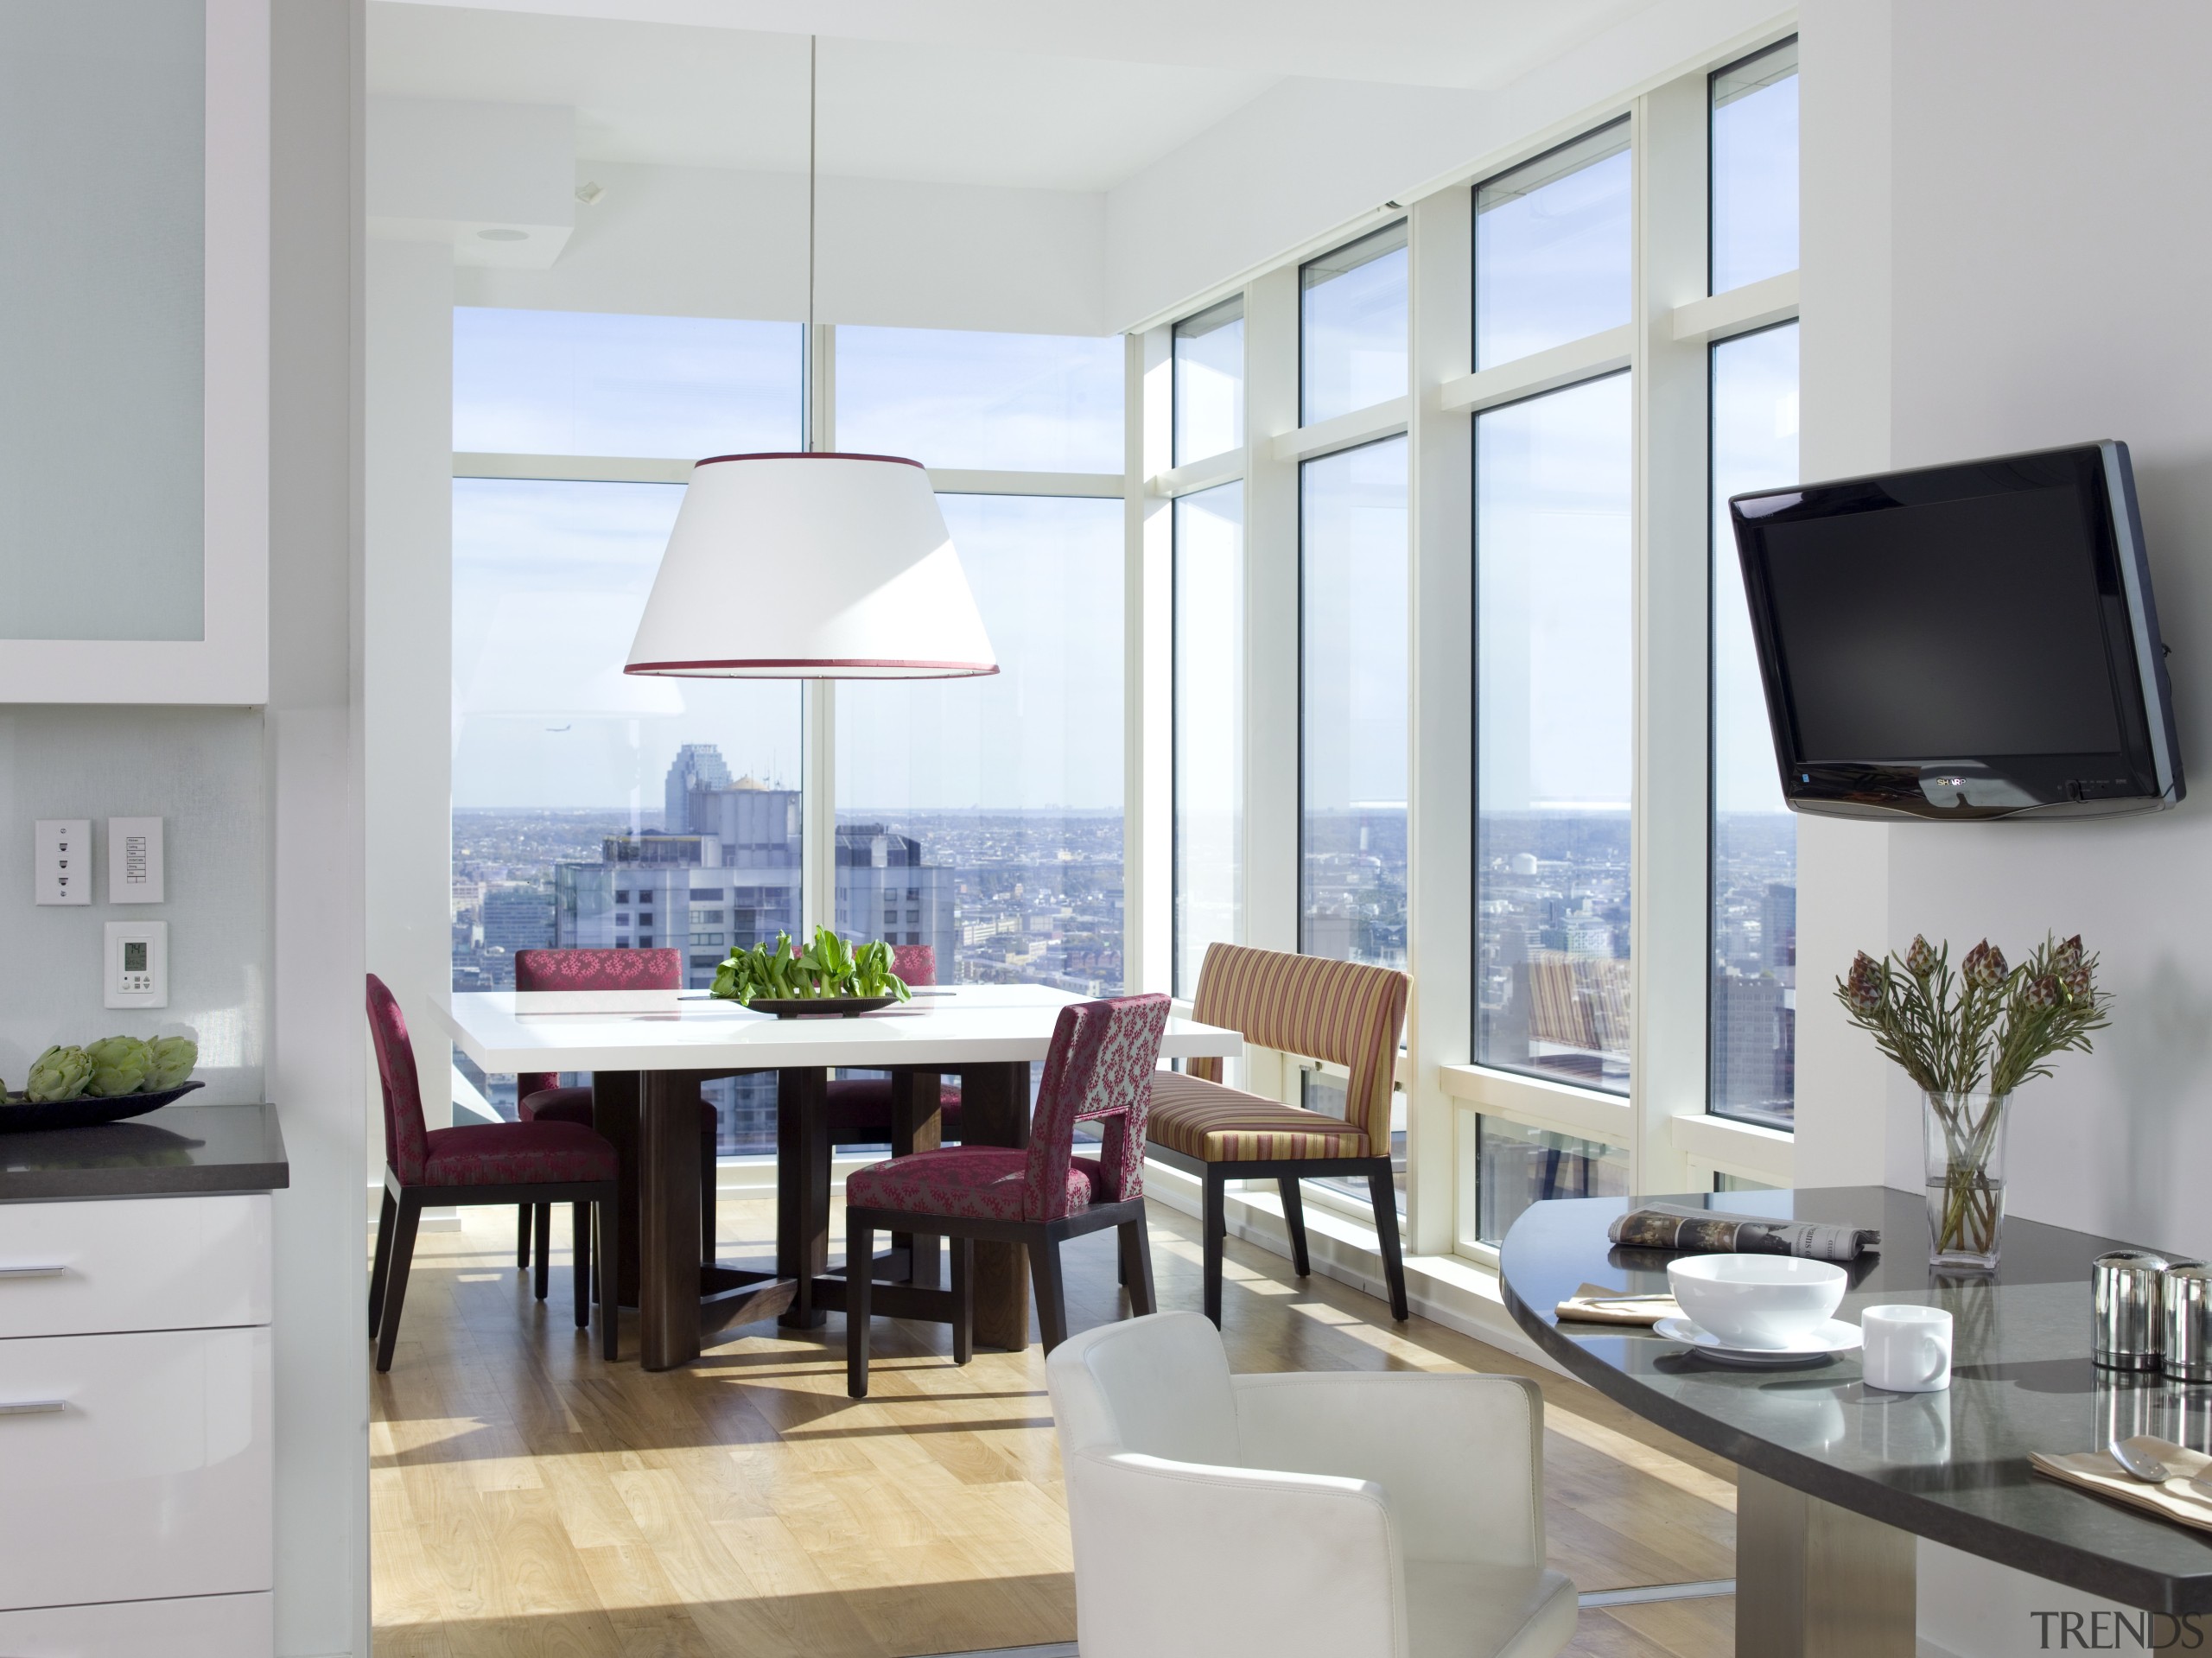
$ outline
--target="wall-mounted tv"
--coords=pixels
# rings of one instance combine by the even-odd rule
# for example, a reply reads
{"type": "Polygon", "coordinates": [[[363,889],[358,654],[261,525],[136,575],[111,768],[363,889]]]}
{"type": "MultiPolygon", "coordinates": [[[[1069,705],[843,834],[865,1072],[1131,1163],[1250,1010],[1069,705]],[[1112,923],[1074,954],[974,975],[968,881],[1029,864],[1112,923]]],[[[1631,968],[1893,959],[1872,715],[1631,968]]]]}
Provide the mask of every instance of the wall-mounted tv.
{"type": "Polygon", "coordinates": [[[2126,446],[2107,441],[1737,496],[1729,502],[1785,799],[1794,810],[1835,816],[1961,820],[2141,812],[2172,807],[2185,794],[2168,681],[2126,446]]]}

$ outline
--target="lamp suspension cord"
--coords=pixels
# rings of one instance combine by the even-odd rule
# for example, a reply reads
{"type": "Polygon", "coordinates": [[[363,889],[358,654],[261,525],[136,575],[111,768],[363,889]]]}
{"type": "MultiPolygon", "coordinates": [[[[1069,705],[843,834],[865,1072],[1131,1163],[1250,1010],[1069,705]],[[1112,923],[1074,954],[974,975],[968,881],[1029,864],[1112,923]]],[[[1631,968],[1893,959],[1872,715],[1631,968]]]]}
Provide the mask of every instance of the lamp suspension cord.
{"type": "Polygon", "coordinates": [[[819,357],[815,324],[817,62],[818,35],[810,35],[808,122],[809,132],[807,194],[807,277],[805,334],[809,390],[806,429],[803,435],[803,448],[810,452],[815,447],[813,382],[817,377],[819,357]]]}

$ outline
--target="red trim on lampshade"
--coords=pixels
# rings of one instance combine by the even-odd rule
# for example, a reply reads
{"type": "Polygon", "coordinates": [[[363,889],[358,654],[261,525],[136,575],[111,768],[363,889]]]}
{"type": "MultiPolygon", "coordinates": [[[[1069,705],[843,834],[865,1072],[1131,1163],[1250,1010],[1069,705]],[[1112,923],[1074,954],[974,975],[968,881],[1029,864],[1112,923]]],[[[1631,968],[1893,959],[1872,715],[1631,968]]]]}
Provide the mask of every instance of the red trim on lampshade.
{"type": "Polygon", "coordinates": [[[982,677],[1000,673],[998,664],[942,661],[889,659],[814,659],[747,658],[672,661],[626,664],[625,674],[714,677],[715,670],[740,669],[792,670],[791,677],[837,677],[841,670],[887,669],[905,670],[912,677],[982,677]]]}
{"type": "Polygon", "coordinates": [[[909,458],[880,454],[832,451],[810,451],[806,452],[770,452],[726,454],[709,457],[696,461],[695,467],[746,461],[832,459],[906,465],[926,471],[922,462],[909,458]]]}

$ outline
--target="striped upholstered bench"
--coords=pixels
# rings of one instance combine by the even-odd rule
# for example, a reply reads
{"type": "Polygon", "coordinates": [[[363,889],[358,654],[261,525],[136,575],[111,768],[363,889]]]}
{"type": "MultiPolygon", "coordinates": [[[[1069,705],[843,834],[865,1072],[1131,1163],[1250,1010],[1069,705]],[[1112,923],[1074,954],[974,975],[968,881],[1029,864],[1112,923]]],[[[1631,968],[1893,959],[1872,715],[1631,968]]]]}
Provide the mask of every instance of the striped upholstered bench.
{"type": "Polygon", "coordinates": [[[1303,1178],[1364,1176],[1369,1183],[1394,1318],[1408,1317],[1390,1155],[1391,1093],[1409,985],[1405,975],[1387,969],[1216,943],[1207,949],[1193,1001],[1193,1016],[1202,1022],[1239,1030],[1249,1042],[1347,1068],[1347,1118],[1344,1120],[1224,1086],[1221,1059],[1190,1059],[1186,1073],[1155,1071],[1147,1133],[1152,1155],[1204,1180],[1205,1312],[1219,1326],[1227,1181],[1273,1177],[1278,1184],[1298,1274],[1310,1271],[1300,1184],[1303,1178]]]}

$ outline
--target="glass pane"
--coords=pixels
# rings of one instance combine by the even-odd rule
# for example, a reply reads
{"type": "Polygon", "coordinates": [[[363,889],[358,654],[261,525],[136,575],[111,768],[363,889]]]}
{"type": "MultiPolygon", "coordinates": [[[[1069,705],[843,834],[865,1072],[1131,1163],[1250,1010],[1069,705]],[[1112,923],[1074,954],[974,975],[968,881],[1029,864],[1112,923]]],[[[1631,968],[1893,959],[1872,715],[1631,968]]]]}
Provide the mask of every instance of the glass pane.
{"type": "Polygon", "coordinates": [[[1301,467],[1301,842],[1300,949],[1305,953],[1403,969],[1406,964],[1408,604],[1407,438],[1400,437],[1316,459],[1301,467]]]}
{"type": "Polygon", "coordinates": [[[1787,1128],[1793,1123],[1796,950],[1796,821],[1783,803],[1726,501],[1735,492],[1792,483],[1797,477],[1799,327],[1792,323],[1719,344],[1712,350],[1713,861],[1711,1102],[1713,1110],[1787,1128]]]}
{"type": "Polygon", "coordinates": [[[1173,465],[1241,448],[1244,441],[1243,355],[1244,327],[1242,295],[1238,295],[1175,325],[1173,332],[1173,465]]]}
{"type": "Polygon", "coordinates": [[[803,330],[798,324],[705,318],[601,314],[461,307],[454,313],[454,448],[461,452],[698,458],[721,454],[793,450],[801,447],[803,330]]]}
{"type": "MultiPolygon", "coordinates": [[[[456,480],[454,486],[453,988],[512,988],[513,951],[527,947],[675,948],[683,951],[685,983],[704,987],[729,947],[798,926],[800,727],[797,683],[630,677],[620,670],[683,492],[673,486],[456,480]]],[[[707,1085],[721,1109],[724,1153],[773,1151],[773,1079],[736,1078],[707,1085]]],[[[513,1113],[514,1079],[491,1078],[488,1093],[503,1113],[513,1113]]]]}
{"type": "Polygon", "coordinates": [[[1722,1172],[1715,1172],[1713,1178],[1713,1191],[1717,1194],[1733,1192],[1770,1191],[1779,1189],[1770,1184],[1722,1172]]]}
{"type": "Polygon", "coordinates": [[[0,259],[0,634],[7,639],[198,641],[204,638],[204,407],[207,7],[169,0],[108,0],[104,4],[9,5],[0,58],[0,153],[10,157],[7,234],[0,259]]]}
{"type": "Polygon", "coordinates": [[[1477,1117],[1477,1237],[1484,1244],[1499,1245],[1518,1217],[1534,1204],[1548,1199],[1625,1195],[1629,1189],[1629,1154],[1625,1149],[1520,1125],[1484,1114],[1477,1117]]]}
{"type": "Polygon", "coordinates": [[[1241,482],[1177,499],[1173,510],[1173,687],[1174,992],[1185,997],[1193,992],[1207,945],[1243,940],[1243,499],[1241,482]]]}
{"type": "Polygon", "coordinates": [[[1124,461],[1122,339],[840,326],[836,334],[837,447],[846,451],[895,454],[944,468],[1122,473],[1124,461]]]}
{"type": "Polygon", "coordinates": [[[1402,219],[1306,264],[1301,269],[1301,424],[1311,424],[1406,395],[1408,384],[1407,226],[1402,219]]]}
{"type": "Polygon", "coordinates": [[[1715,294],[1798,268],[1798,48],[1794,38],[1713,75],[1711,81],[1711,291],[1715,294]]]}
{"type": "Polygon", "coordinates": [[[934,947],[940,982],[1043,983],[1087,995],[1114,994],[1122,984],[1122,507],[1117,500],[947,495],[939,499],[1001,668],[998,676],[960,680],[849,683],[837,686],[838,811],[837,924],[855,937],[934,947]]]}
{"type": "Polygon", "coordinates": [[[1624,324],[1629,321],[1631,245],[1630,130],[1625,118],[1477,187],[1475,245],[1476,366],[1490,367],[1624,324]]]}
{"type": "Polygon", "coordinates": [[[1630,378],[1623,373],[1483,413],[1476,419],[1478,706],[1478,1062],[1624,1093],[1630,1064],[1631,634],[1630,378]]]}

